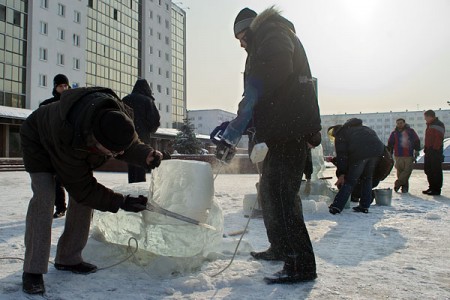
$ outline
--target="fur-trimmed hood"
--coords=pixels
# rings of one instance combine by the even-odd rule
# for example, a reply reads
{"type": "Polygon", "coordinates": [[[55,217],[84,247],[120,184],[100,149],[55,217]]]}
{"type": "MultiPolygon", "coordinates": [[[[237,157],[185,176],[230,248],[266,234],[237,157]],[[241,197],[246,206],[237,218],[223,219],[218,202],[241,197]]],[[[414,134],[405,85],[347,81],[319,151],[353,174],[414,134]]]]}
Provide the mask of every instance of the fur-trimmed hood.
{"type": "Polygon", "coordinates": [[[271,6],[256,16],[255,18],[250,25],[250,31],[255,32],[262,27],[262,25],[266,23],[266,22],[270,22],[279,23],[287,27],[295,33],[296,32],[293,23],[288,20],[282,16],[281,15],[281,11],[274,6],[271,6]]]}

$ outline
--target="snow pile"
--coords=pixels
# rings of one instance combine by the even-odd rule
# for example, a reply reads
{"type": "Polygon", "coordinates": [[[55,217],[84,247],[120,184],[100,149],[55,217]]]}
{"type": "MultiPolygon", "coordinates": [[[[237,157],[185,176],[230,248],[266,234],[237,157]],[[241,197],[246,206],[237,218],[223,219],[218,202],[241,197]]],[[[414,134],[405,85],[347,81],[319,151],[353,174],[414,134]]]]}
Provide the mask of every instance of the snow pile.
{"type": "MultiPolygon", "coordinates": [[[[96,211],[94,215],[94,237],[98,240],[127,246],[130,237],[134,237],[138,242],[140,250],[145,250],[159,256],[182,258],[188,258],[190,264],[199,265],[208,254],[218,251],[221,245],[223,230],[223,221],[222,210],[214,199],[214,189],[212,171],[210,165],[204,162],[173,160],[163,162],[159,168],[153,171],[150,182],[145,183],[129,184],[113,187],[114,191],[135,196],[142,195],[148,196],[149,200],[171,211],[213,226],[217,230],[210,230],[203,227],[187,223],[149,211],[144,211],[140,213],[133,213],[121,211],[115,214],[96,211]]],[[[176,260],[171,264],[165,263],[166,267],[170,265],[175,269],[188,261],[182,260],[176,260]]],[[[154,255],[140,251],[139,252],[145,262],[144,255],[149,260],[153,259],[154,255]]]]}

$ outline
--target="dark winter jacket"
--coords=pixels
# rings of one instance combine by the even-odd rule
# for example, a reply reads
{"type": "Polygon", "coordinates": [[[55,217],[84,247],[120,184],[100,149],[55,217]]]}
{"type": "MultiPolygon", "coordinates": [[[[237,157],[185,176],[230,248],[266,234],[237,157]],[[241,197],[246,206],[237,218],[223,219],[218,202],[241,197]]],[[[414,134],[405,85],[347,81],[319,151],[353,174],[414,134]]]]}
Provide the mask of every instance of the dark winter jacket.
{"type": "MultiPolygon", "coordinates": [[[[92,134],[92,125],[94,117],[98,112],[104,109],[111,109],[121,111],[127,114],[124,105],[112,90],[105,88],[95,87],[91,88],[79,88],[63,92],[60,101],[51,105],[42,106],[33,112],[26,120],[21,127],[21,139],[25,169],[28,173],[44,172],[57,173],[69,194],[78,202],[98,210],[116,212],[124,199],[123,195],[116,193],[100,184],[96,180],[93,176],[93,170],[103,164],[110,158],[96,149],[93,145],[89,145],[89,138],[92,134]]],[[[136,139],[124,153],[116,158],[148,168],[146,161],[147,156],[153,149],[136,139]]]]}
{"type": "Polygon", "coordinates": [[[336,157],[337,175],[347,174],[348,170],[353,163],[369,158],[382,156],[385,146],[380,140],[375,132],[370,128],[362,125],[362,120],[354,118],[349,120],[339,129],[334,133],[335,139],[336,157]]]}
{"type": "Polygon", "coordinates": [[[254,19],[246,33],[248,46],[247,47],[248,56],[245,71],[244,98],[239,105],[238,115],[236,119],[231,122],[224,134],[226,141],[236,142],[235,136],[242,134],[249,124],[256,129],[256,141],[269,143],[297,139],[316,133],[321,129],[318,103],[306,54],[302,44],[293,31],[293,25],[285,19],[273,8],[269,8],[260,14],[254,19]]]}
{"type": "Polygon", "coordinates": [[[419,151],[420,149],[420,140],[415,131],[407,124],[406,124],[403,130],[395,129],[391,134],[388,141],[388,147],[393,150],[396,157],[410,157],[414,156],[414,150],[419,151]]]}
{"type": "Polygon", "coordinates": [[[56,91],[56,88],[54,88],[52,92],[53,97],[45,100],[38,105],[41,106],[42,106],[50,104],[60,100],[61,94],[56,91]]]}
{"type": "Polygon", "coordinates": [[[150,143],[150,135],[156,131],[160,125],[160,117],[159,112],[155,104],[150,87],[145,79],[137,80],[133,89],[132,93],[123,98],[123,102],[131,108],[133,109],[135,129],[140,139],[145,143],[150,143]]]}
{"type": "Polygon", "coordinates": [[[435,118],[434,121],[429,124],[427,124],[427,128],[425,134],[425,145],[424,150],[426,155],[433,155],[431,154],[442,155],[443,153],[443,141],[445,133],[445,127],[443,123],[437,118],[435,118]]]}

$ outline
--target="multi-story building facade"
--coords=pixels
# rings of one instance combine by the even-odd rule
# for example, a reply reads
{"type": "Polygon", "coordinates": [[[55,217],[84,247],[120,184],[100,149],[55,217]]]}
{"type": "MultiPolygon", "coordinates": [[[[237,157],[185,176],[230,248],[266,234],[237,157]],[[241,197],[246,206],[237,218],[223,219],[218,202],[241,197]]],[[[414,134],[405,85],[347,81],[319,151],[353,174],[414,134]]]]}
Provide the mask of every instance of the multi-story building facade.
{"type": "MultiPolygon", "coordinates": [[[[382,142],[386,144],[392,131],[395,129],[397,119],[402,118],[416,131],[421,141],[421,146],[423,149],[424,141],[424,137],[426,128],[426,124],[424,120],[424,111],[406,111],[402,112],[389,112],[371,113],[349,114],[325,115],[321,115],[322,125],[322,143],[325,155],[333,155],[334,151],[334,146],[331,144],[327,135],[327,129],[332,126],[338,124],[344,124],[348,119],[355,118],[362,119],[364,125],[370,127],[375,131],[382,142]]],[[[445,125],[448,130],[446,131],[445,138],[450,137],[450,110],[446,109],[435,110],[437,116],[445,125]]]]}
{"type": "Polygon", "coordinates": [[[36,109],[42,101],[52,97],[53,85],[53,77],[60,73],[66,75],[73,87],[84,86],[86,81],[85,63],[86,59],[86,15],[87,9],[85,1],[61,1],[37,0],[28,2],[28,33],[26,91],[26,108],[36,109]]]}
{"type": "Polygon", "coordinates": [[[26,108],[26,100],[27,46],[28,38],[27,30],[29,26],[27,22],[28,12],[28,1],[14,0],[9,0],[5,1],[0,1],[0,105],[21,108],[26,108]]]}

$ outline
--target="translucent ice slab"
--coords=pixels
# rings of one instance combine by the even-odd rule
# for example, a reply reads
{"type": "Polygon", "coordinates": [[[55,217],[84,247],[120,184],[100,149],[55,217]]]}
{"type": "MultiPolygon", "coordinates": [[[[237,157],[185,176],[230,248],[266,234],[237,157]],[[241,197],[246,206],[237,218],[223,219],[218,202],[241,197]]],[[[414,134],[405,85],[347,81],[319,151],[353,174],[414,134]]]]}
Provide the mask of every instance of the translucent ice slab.
{"type": "Polygon", "coordinates": [[[159,168],[153,170],[148,182],[124,185],[113,188],[114,191],[135,196],[144,195],[164,208],[213,226],[217,230],[210,230],[200,226],[190,224],[152,212],[146,211],[139,213],[126,212],[121,210],[117,214],[95,211],[93,224],[95,232],[94,237],[113,243],[127,245],[130,237],[136,238],[139,243],[139,248],[162,256],[189,257],[200,255],[206,257],[208,253],[218,251],[222,240],[223,228],[223,219],[222,210],[214,199],[214,188],[212,170],[208,163],[193,161],[170,160],[162,162],[159,168]]]}

